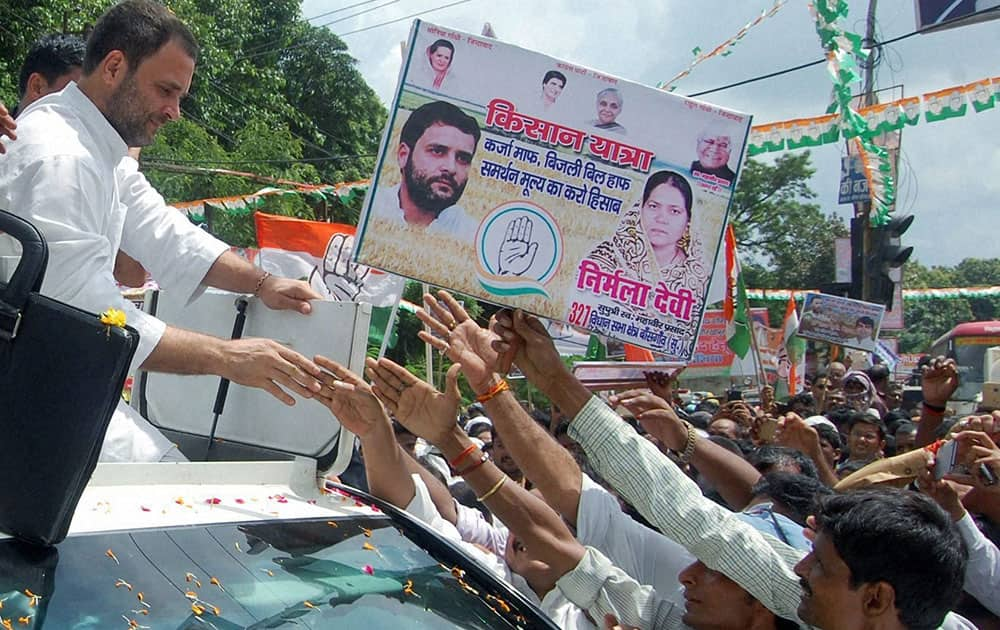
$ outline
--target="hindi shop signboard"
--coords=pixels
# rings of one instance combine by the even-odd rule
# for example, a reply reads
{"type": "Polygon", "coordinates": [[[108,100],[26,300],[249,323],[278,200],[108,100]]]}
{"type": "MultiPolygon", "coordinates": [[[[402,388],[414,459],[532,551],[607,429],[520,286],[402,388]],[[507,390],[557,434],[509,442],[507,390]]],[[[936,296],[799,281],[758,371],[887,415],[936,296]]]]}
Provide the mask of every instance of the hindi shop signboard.
{"type": "Polygon", "coordinates": [[[750,122],[750,116],[663,92],[486,38],[416,21],[377,165],[359,225],[356,261],[492,302],[511,305],[686,361],[692,356],[750,122]]]}
{"type": "Polygon", "coordinates": [[[806,293],[804,299],[803,311],[799,322],[798,335],[804,337],[873,352],[884,313],[884,305],[865,302],[831,295],[815,293],[806,293]]]}

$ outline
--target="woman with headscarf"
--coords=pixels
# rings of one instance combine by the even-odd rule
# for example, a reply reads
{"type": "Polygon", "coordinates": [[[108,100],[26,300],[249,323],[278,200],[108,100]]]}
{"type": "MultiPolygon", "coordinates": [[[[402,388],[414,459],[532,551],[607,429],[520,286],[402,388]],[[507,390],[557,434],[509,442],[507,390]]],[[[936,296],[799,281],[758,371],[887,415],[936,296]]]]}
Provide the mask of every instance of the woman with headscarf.
{"type": "Polygon", "coordinates": [[[454,45],[446,39],[438,39],[426,48],[427,62],[422,68],[421,74],[423,78],[422,82],[434,90],[441,90],[445,84],[446,78],[448,83],[454,83],[454,73],[450,72],[454,54],[454,45]]]}
{"type": "MultiPolygon", "coordinates": [[[[703,260],[701,244],[690,229],[693,201],[692,187],[684,177],[673,171],[658,171],[648,178],[644,187],[642,201],[623,214],[618,227],[611,239],[602,242],[587,256],[606,272],[613,273],[620,269],[633,278],[654,285],[662,281],[672,293],[687,288],[694,296],[695,311],[701,303],[710,273],[703,260]]],[[[675,319],[674,325],[693,336],[698,322],[693,317],[690,321],[675,319]]]]}

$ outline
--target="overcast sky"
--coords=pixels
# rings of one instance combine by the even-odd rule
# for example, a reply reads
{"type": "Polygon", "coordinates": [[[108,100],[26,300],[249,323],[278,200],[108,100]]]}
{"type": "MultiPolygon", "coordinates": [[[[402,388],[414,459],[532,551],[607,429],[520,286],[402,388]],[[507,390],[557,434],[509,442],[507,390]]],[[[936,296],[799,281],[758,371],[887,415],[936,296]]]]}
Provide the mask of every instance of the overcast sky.
{"type": "MultiPolygon", "coordinates": [[[[502,40],[651,86],[670,78],[689,64],[695,46],[709,51],[770,6],[772,0],[701,0],[696,3],[673,0],[628,0],[616,3],[588,0],[470,0],[420,16],[427,21],[477,33],[488,20],[502,40]]],[[[1000,106],[977,115],[970,107],[965,117],[909,127],[903,133],[897,213],[914,213],[917,218],[903,240],[916,248],[914,258],[925,264],[952,265],[968,257],[1000,257],[1000,238],[995,237],[1000,193],[1000,106]]],[[[887,46],[877,72],[877,88],[902,85],[906,97],[1000,75],[997,46],[1000,41],[1000,19],[951,30],[916,36],[887,46]]],[[[757,26],[734,48],[732,55],[706,60],[677,85],[680,95],[706,90],[819,59],[823,55],[805,0],[790,0],[776,15],[757,26]]],[[[316,26],[368,10],[328,27],[343,36],[365,79],[388,106],[394,92],[400,66],[400,42],[407,38],[411,19],[352,34],[347,33],[455,2],[451,0],[378,0],[314,20],[316,26]]],[[[752,114],[757,124],[822,114],[830,101],[831,83],[823,63],[800,71],[703,96],[703,100],[752,114]]],[[[824,211],[848,218],[852,207],[836,205],[841,158],[843,142],[812,149],[816,173],[811,184],[824,211]]],[[[882,0],[877,13],[880,39],[886,40],[914,31],[915,19],[912,0],[882,0]]],[[[307,18],[355,4],[359,0],[303,0],[302,15],[307,18]]],[[[867,2],[851,0],[850,27],[863,34],[867,2]]]]}

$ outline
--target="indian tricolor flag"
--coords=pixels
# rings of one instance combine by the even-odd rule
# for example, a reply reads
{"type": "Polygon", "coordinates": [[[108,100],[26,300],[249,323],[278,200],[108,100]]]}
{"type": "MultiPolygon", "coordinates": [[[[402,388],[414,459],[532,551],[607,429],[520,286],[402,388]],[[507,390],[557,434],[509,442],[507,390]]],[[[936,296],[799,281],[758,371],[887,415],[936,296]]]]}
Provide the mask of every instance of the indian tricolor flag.
{"type": "Polygon", "coordinates": [[[726,293],[723,305],[723,312],[727,322],[726,327],[727,345],[733,352],[741,358],[745,358],[751,344],[748,302],[744,280],[740,271],[738,258],[736,252],[736,238],[731,224],[726,227],[725,238],[726,272],[726,293]]]}
{"type": "Polygon", "coordinates": [[[352,262],[356,227],[345,224],[310,221],[257,212],[254,216],[257,234],[260,264],[263,269],[280,276],[308,281],[312,287],[326,299],[336,301],[363,302],[373,305],[372,330],[370,341],[375,337],[379,341],[387,323],[390,310],[400,299],[405,282],[402,277],[380,271],[352,262]]]}
{"type": "Polygon", "coordinates": [[[805,366],[805,340],[797,335],[799,323],[794,295],[789,295],[783,322],[783,345],[790,365],[788,377],[788,389],[789,395],[795,395],[802,387],[804,382],[805,366]]]}

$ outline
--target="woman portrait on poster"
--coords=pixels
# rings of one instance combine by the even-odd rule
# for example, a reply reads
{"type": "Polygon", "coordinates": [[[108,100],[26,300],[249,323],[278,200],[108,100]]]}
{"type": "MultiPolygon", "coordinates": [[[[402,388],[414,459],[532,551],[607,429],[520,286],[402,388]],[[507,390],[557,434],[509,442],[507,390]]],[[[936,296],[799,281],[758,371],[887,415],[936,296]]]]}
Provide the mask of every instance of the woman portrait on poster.
{"type": "MultiPolygon", "coordinates": [[[[693,202],[693,191],[686,178],[673,171],[657,171],[646,180],[641,201],[623,214],[612,238],[601,242],[591,252],[588,257],[599,265],[602,271],[613,273],[620,269],[635,279],[645,282],[654,287],[662,281],[673,294],[685,288],[693,293],[696,312],[702,302],[710,271],[704,264],[700,240],[692,234],[691,225],[693,202]]],[[[688,321],[676,321],[677,326],[694,333],[697,317],[688,321]]]]}
{"type": "Polygon", "coordinates": [[[587,124],[603,131],[607,131],[619,134],[625,134],[626,130],[624,126],[617,122],[617,118],[621,112],[624,102],[621,92],[616,88],[606,88],[597,93],[596,100],[596,118],[588,121],[587,124]]]}
{"type": "Polygon", "coordinates": [[[426,65],[422,66],[423,70],[421,74],[427,87],[437,90],[442,90],[446,83],[450,84],[455,82],[454,74],[451,70],[455,52],[454,45],[446,39],[438,39],[427,47],[426,52],[427,58],[426,65]]]}

